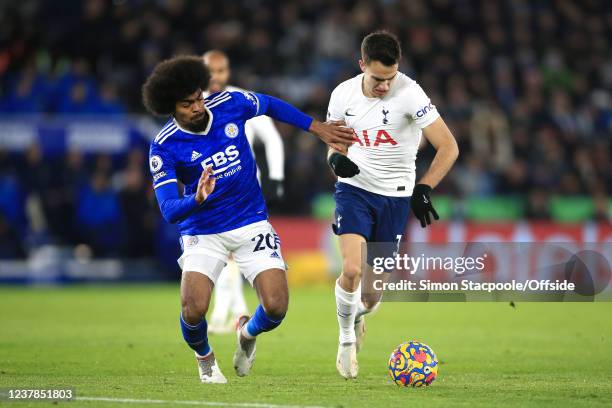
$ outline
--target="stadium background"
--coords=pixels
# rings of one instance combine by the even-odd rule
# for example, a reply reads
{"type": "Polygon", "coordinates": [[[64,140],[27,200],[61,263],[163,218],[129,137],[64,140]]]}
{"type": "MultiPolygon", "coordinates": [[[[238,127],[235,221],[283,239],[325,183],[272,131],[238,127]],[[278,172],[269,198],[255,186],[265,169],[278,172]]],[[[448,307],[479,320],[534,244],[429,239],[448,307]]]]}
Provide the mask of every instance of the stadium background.
{"type": "MultiPolygon", "coordinates": [[[[160,218],[146,165],[148,143],[160,121],[145,114],[140,99],[140,86],[157,62],[177,54],[200,54],[213,47],[228,52],[234,72],[230,83],[287,99],[319,119],[324,118],[330,92],[337,83],[358,73],[359,41],[365,33],[383,27],[396,33],[402,41],[404,56],[400,70],[417,79],[436,104],[459,142],[461,156],[450,174],[435,191],[435,203],[444,220],[437,227],[458,226],[468,231],[517,225],[542,228],[554,236],[572,224],[580,230],[571,239],[610,237],[612,174],[610,163],[612,124],[611,86],[612,74],[610,8],[605,1],[386,1],[232,1],[222,2],[93,0],[52,2],[31,0],[0,3],[0,259],[0,277],[10,280],[51,280],[118,277],[144,279],[174,279],[178,276],[176,231],[160,218]]],[[[274,222],[283,237],[285,252],[295,270],[311,270],[311,277],[337,272],[337,260],[328,224],[334,206],[330,195],[335,180],[325,164],[325,146],[313,137],[279,123],[286,150],[286,200],[270,205],[274,222]]],[[[416,166],[421,173],[433,157],[432,147],[424,146],[416,166]]],[[[266,166],[263,153],[258,155],[265,186],[266,166]]]]}
{"type": "MultiPolygon", "coordinates": [[[[0,387],[74,387],[81,406],[152,405],[289,406],[362,407],[424,405],[431,407],[478,406],[609,406],[612,393],[610,302],[580,303],[387,303],[369,320],[365,350],[359,354],[360,378],[347,383],[334,372],[337,332],[331,277],[338,273],[338,256],[330,229],[333,178],[324,161],[325,147],[315,138],[279,124],[286,150],[286,200],[271,204],[272,221],[283,239],[283,252],[290,265],[291,300],[289,317],[277,331],[258,340],[258,360],[250,377],[236,378],[229,365],[235,344],[234,335],[210,336],[229,387],[203,387],[197,380],[193,358],[181,338],[177,322],[179,306],[176,230],[161,219],[152,190],[146,158],[149,140],[158,132],[159,121],[145,114],[140,101],[140,85],[156,63],[175,54],[200,54],[213,47],[228,52],[233,66],[233,84],[283,97],[322,120],[332,88],[357,72],[359,41],[370,30],[385,28],[396,33],[404,43],[401,70],[417,79],[438,107],[461,146],[460,159],[432,197],[443,220],[424,230],[411,222],[409,239],[428,242],[527,241],[611,242],[612,233],[610,201],[611,177],[612,8],[607,0],[529,1],[415,0],[339,1],[305,0],[271,1],[95,0],[0,0],[0,387]],[[398,344],[414,337],[431,345],[441,359],[440,378],[427,390],[399,390],[391,386],[385,369],[389,353],[398,344]]],[[[419,154],[418,171],[424,171],[434,152],[427,145],[419,154]]],[[[246,291],[251,311],[257,300],[252,290],[246,291]]],[[[265,155],[258,154],[265,187],[265,155]]]]}

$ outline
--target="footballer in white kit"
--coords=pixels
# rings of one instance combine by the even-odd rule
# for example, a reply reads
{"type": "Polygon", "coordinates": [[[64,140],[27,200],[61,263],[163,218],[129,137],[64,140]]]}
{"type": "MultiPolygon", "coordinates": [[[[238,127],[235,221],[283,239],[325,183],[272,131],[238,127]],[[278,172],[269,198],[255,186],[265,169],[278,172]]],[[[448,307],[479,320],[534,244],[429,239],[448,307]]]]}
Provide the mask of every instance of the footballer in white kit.
{"type": "Polygon", "coordinates": [[[367,34],[362,43],[359,65],[363,73],[338,85],[331,95],[328,111],[328,120],[334,122],[344,121],[354,132],[354,143],[344,151],[329,149],[328,162],[338,178],[334,195],[336,206],[334,231],[339,237],[343,263],[341,275],[336,283],[335,292],[340,333],[336,367],[344,378],[355,378],[359,372],[356,353],[360,350],[365,332],[364,315],[374,310],[380,302],[381,293],[361,292],[361,279],[371,277],[371,268],[364,268],[366,276],[362,276],[362,249],[365,243],[385,243],[376,247],[376,255],[370,247],[366,258],[369,265],[373,256],[392,256],[397,249],[405,231],[411,207],[423,228],[431,223],[431,217],[439,219],[428,194],[447,173],[458,156],[458,149],[454,138],[442,119],[435,106],[417,82],[398,71],[401,52],[399,41],[393,34],[383,31],[367,34]],[[416,159],[422,135],[436,148],[436,155],[426,173],[416,182],[416,159]]]}
{"type": "Polygon", "coordinates": [[[328,112],[328,120],[344,120],[347,126],[355,130],[355,142],[348,150],[348,157],[359,167],[360,173],[350,178],[339,177],[339,181],[377,194],[394,197],[410,197],[415,183],[416,159],[423,128],[434,122],[440,115],[418,83],[402,73],[397,72],[390,90],[384,98],[369,98],[364,96],[362,91],[363,73],[344,82],[337,86],[331,96],[328,112]]]}
{"type": "MultiPolygon", "coordinates": [[[[248,309],[243,292],[242,276],[235,261],[230,259],[217,280],[214,304],[208,332],[217,334],[233,332],[236,320],[241,316],[248,314],[248,309]]],[[[270,117],[263,115],[251,118],[245,124],[245,134],[251,148],[256,139],[264,143],[268,173],[268,188],[265,195],[267,201],[281,201],[284,195],[284,148],[282,138],[270,117]]],[[[231,74],[229,60],[224,52],[217,50],[209,50],[201,57],[211,76],[208,89],[202,93],[205,98],[215,92],[225,91],[234,92],[245,91],[240,88],[228,85],[231,74]]],[[[260,172],[257,168],[257,176],[260,181],[260,172]]]]}

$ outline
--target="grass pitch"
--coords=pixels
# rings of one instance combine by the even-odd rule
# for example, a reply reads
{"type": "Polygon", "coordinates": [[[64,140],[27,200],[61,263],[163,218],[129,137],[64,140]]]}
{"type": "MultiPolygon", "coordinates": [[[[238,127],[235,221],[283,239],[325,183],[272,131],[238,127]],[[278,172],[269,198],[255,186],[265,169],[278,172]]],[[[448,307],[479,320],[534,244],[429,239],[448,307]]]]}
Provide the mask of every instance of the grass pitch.
{"type": "MultiPolygon", "coordinates": [[[[292,290],[289,314],[279,329],[259,336],[256,362],[251,376],[239,378],[234,374],[231,361],[235,345],[235,335],[209,336],[220,366],[229,381],[227,385],[204,385],[199,382],[195,360],[180,336],[178,285],[125,285],[121,286],[76,286],[65,288],[46,288],[0,287],[0,388],[74,388],[78,397],[175,401],[192,401],[193,406],[263,407],[268,406],[376,407],[417,406],[437,407],[476,406],[611,406],[612,399],[612,303],[519,303],[514,309],[506,303],[384,303],[378,312],[367,320],[368,332],[364,348],[359,355],[360,375],[356,381],[345,381],[335,371],[337,328],[332,287],[301,288],[292,290]],[[438,378],[431,387],[417,389],[399,388],[391,383],[386,367],[390,353],[400,342],[415,338],[431,346],[442,362],[438,378]]],[[[64,406],[117,407],[120,401],[78,400],[57,403],[64,406]]],[[[181,404],[132,401],[129,406],[169,406],[181,404]]],[[[39,407],[53,403],[24,402],[13,405],[39,407]]],[[[255,305],[255,294],[250,290],[247,297],[252,311],[255,305]]]]}

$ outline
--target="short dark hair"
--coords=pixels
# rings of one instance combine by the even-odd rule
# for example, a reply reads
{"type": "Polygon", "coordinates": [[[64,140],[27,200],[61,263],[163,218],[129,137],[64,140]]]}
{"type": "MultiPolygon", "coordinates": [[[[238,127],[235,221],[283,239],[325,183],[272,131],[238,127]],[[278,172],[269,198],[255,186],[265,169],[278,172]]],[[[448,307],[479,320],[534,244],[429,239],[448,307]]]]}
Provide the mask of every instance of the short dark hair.
{"type": "Polygon", "coordinates": [[[378,61],[387,66],[391,66],[399,62],[401,58],[401,49],[399,39],[393,34],[385,30],[369,33],[363,40],[361,46],[361,52],[363,61],[367,64],[373,61],[378,61]]]}
{"type": "Polygon", "coordinates": [[[147,110],[153,114],[162,116],[174,114],[176,103],[198,90],[207,90],[210,76],[200,57],[180,56],[159,63],[147,79],[142,88],[142,95],[143,103],[147,110]]]}

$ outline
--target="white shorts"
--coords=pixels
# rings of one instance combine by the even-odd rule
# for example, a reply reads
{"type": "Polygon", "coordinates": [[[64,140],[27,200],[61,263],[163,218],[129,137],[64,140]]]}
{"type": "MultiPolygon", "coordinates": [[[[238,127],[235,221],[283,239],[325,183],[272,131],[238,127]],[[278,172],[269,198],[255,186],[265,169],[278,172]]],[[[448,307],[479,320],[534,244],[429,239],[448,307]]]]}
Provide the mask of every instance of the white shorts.
{"type": "Polygon", "coordinates": [[[280,239],[269,222],[264,220],[233,230],[217,234],[199,235],[192,236],[186,235],[181,237],[183,245],[183,253],[178,262],[183,272],[198,272],[208,276],[215,284],[230,255],[232,254],[241,272],[252,285],[257,275],[262,272],[269,269],[287,269],[281,252],[280,239]]]}

